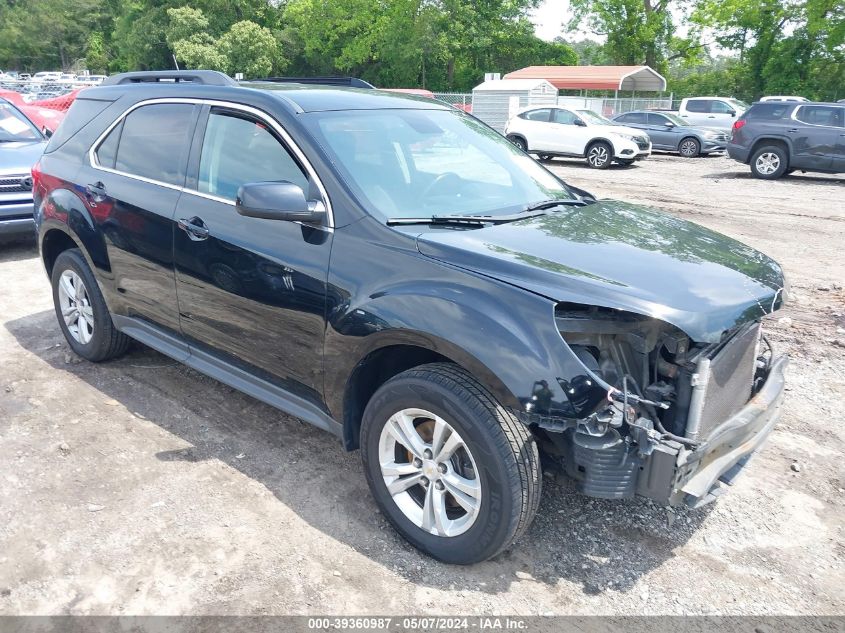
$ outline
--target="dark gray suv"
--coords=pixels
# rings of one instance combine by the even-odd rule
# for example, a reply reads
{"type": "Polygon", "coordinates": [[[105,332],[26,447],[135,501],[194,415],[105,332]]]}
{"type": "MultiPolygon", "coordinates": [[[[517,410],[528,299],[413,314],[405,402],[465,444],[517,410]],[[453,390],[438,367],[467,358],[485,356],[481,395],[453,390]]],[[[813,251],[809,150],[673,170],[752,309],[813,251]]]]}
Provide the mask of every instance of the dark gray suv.
{"type": "Polygon", "coordinates": [[[845,173],[845,103],[762,102],[755,104],[735,122],[727,149],[731,158],[749,165],[754,176],[765,179],[774,179],[797,170],[827,173],[845,173]]]}

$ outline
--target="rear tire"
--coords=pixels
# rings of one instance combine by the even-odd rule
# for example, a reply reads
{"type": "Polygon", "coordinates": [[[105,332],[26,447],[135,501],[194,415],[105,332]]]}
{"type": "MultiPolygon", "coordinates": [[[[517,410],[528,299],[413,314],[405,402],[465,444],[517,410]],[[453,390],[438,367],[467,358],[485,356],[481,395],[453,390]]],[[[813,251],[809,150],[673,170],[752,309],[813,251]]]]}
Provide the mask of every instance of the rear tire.
{"type": "Polygon", "coordinates": [[[609,144],[603,141],[590,143],[586,151],[586,157],[588,166],[595,169],[607,169],[611,164],[613,160],[613,149],[609,144]]]}
{"type": "Polygon", "coordinates": [[[517,147],[526,153],[528,151],[528,147],[526,141],[521,137],[513,135],[510,135],[506,138],[517,147]]]}
{"type": "Polygon", "coordinates": [[[511,545],[528,527],[536,511],[541,493],[541,474],[538,448],[529,430],[468,373],[453,364],[434,363],[407,370],[381,385],[366,406],[361,429],[362,458],[369,487],[383,514],[407,541],[432,557],[452,564],[470,564],[489,559],[511,545]]]}
{"type": "Polygon", "coordinates": [[[107,360],[123,354],[129,346],[130,339],[115,328],[104,299],[94,276],[79,249],[74,248],[64,251],[56,258],[51,275],[54,305],[61,330],[70,346],[76,354],[89,361],[96,362],[107,360]]]}
{"type": "Polygon", "coordinates": [[[755,151],[751,158],[750,163],[751,172],[754,177],[763,179],[772,180],[779,178],[788,170],[788,156],[786,150],[781,146],[773,145],[762,147],[755,151]]]}
{"type": "Polygon", "coordinates": [[[697,139],[692,137],[688,137],[681,140],[679,144],[679,153],[682,157],[689,158],[697,157],[700,155],[701,145],[697,139]]]}

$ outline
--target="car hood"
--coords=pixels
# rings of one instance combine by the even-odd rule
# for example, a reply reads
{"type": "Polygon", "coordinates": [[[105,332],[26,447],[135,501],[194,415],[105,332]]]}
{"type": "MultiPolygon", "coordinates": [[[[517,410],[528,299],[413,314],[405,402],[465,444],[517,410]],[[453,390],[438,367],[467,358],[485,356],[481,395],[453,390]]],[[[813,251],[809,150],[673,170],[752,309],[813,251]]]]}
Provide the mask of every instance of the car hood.
{"type": "Polygon", "coordinates": [[[427,232],[417,236],[418,249],[422,254],[488,276],[555,300],[614,308],[651,316],[676,326],[697,342],[717,342],[725,331],[774,311],[783,303],[785,282],[781,267],[769,257],[737,241],[700,226],[653,210],[617,201],[599,201],[591,205],[569,209],[544,216],[473,230],[427,232]]]}
{"type": "Polygon", "coordinates": [[[44,141],[27,141],[25,142],[0,142],[0,174],[10,175],[29,174],[32,167],[40,158],[47,143],[44,141]]]}

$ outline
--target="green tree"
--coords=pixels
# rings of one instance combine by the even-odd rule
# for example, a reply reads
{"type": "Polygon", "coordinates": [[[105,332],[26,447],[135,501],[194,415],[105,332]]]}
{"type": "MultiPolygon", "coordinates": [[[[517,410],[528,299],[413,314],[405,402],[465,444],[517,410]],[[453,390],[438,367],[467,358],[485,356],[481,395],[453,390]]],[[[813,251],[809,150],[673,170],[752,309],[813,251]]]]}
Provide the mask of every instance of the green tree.
{"type": "Polygon", "coordinates": [[[232,74],[240,72],[247,78],[252,78],[271,75],[274,71],[280,71],[284,70],[288,62],[282,55],[277,41],[270,30],[251,21],[245,20],[233,24],[227,33],[223,35],[219,42],[221,50],[227,59],[226,68],[232,74]]]}

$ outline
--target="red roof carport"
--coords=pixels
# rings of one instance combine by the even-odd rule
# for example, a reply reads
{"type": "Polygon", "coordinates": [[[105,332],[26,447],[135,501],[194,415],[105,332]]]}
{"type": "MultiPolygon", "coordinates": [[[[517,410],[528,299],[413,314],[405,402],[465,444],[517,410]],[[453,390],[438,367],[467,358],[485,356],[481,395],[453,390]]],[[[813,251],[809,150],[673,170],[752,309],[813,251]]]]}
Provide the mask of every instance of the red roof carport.
{"type": "Polygon", "coordinates": [[[652,92],[663,92],[666,88],[666,79],[648,66],[531,66],[504,75],[504,79],[545,79],[559,90],[598,90],[652,92]]]}

